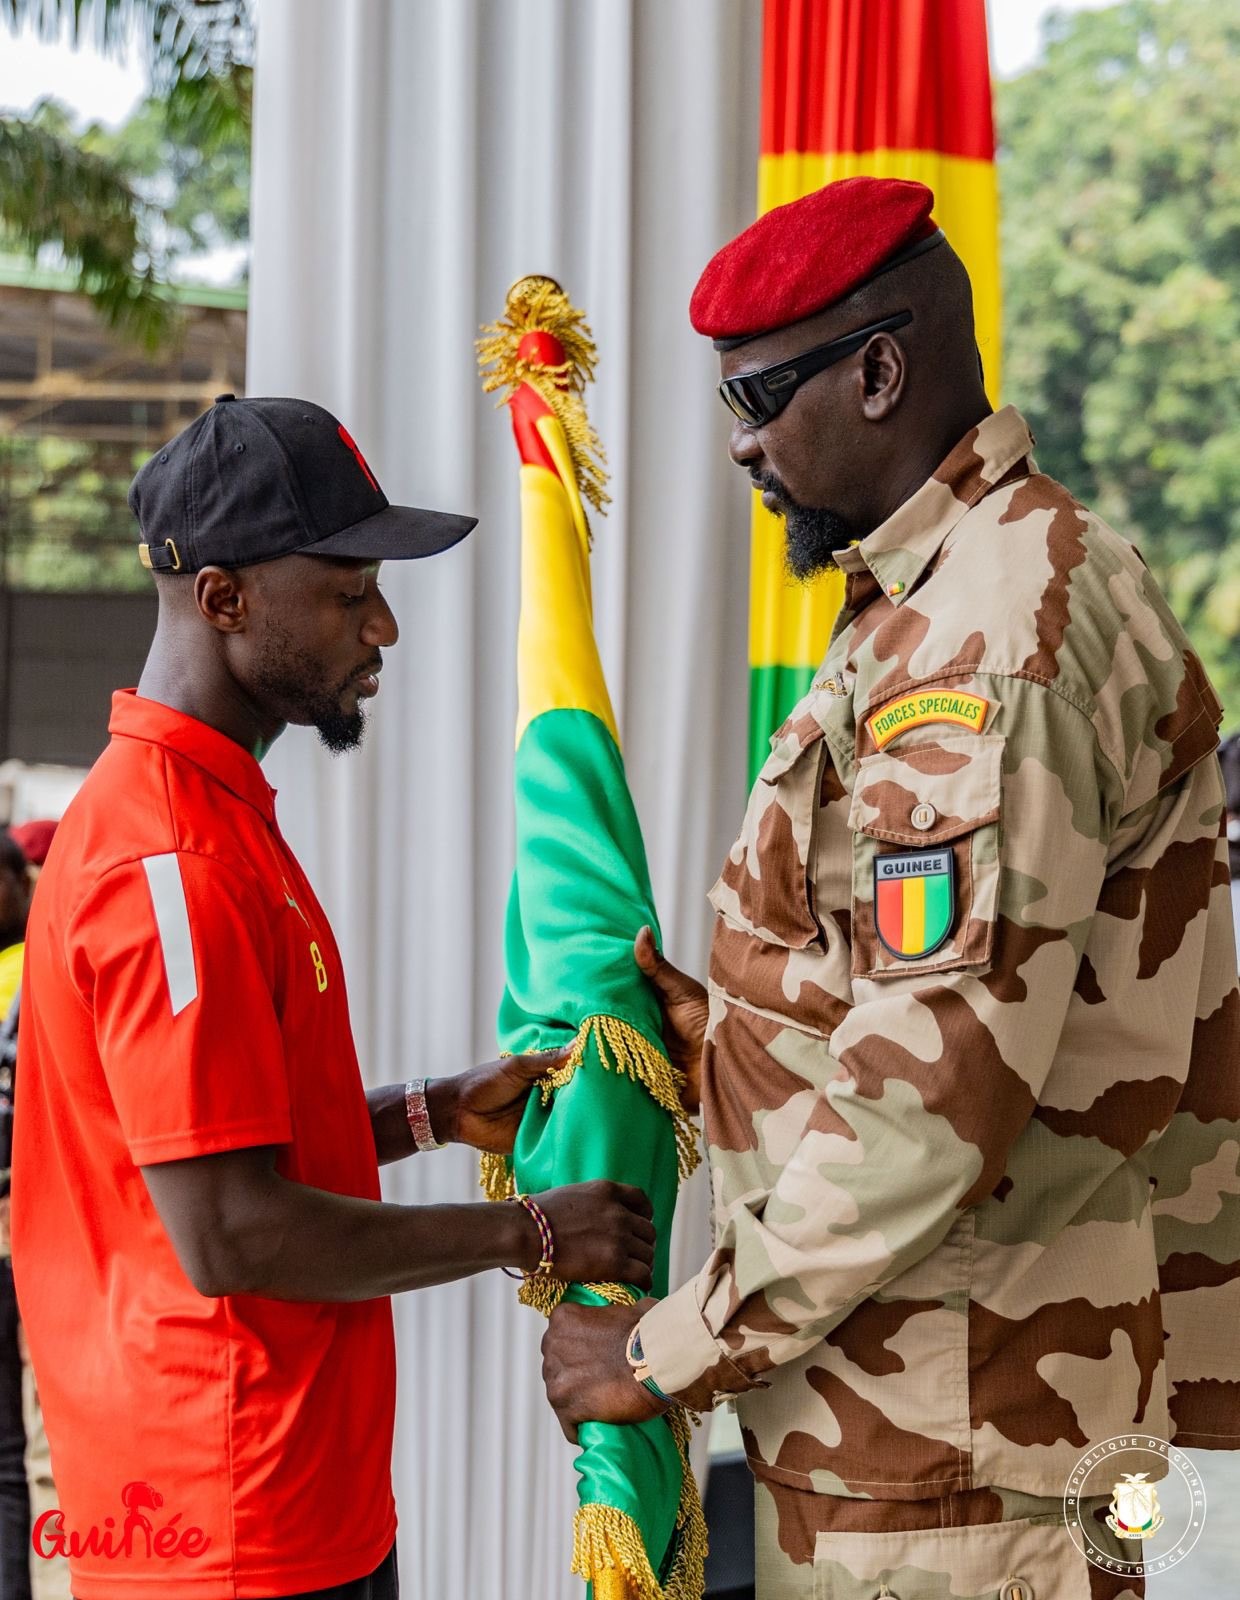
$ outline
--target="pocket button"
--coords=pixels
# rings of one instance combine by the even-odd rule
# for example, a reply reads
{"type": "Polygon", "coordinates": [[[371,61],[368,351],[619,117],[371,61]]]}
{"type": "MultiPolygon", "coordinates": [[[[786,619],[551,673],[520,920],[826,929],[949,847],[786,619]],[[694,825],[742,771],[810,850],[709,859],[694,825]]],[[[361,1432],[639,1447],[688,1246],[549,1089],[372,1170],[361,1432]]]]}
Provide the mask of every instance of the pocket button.
{"type": "Polygon", "coordinates": [[[999,1600],[1036,1600],[1032,1585],[1020,1578],[1009,1578],[1003,1585],[999,1593],[999,1600]]]}
{"type": "Polygon", "coordinates": [[[913,808],[910,819],[912,826],[919,831],[927,831],[933,827],[938,817],[937,809],[927,801],[918,804],[913,808]]]}

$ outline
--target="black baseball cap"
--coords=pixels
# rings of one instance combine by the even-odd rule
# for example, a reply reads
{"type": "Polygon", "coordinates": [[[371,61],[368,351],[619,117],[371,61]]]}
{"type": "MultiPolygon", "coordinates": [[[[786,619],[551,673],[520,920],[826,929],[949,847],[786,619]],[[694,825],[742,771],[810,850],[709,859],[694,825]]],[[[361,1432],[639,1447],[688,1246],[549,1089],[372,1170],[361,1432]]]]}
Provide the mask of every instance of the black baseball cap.
{"type": "Polygon", "coordinates": [[[295,553],[353,558],[369,561],[420,558],[452,547],[476,525],[477,518],[390,504],[357,445],[342,424],[322,407],[297,398],[223,396],[144,464],[130,486],[128,502],[143,531],[139,552],[143,565],[158,573],[192,573],[212,564],[235,568],[295,553]]]}

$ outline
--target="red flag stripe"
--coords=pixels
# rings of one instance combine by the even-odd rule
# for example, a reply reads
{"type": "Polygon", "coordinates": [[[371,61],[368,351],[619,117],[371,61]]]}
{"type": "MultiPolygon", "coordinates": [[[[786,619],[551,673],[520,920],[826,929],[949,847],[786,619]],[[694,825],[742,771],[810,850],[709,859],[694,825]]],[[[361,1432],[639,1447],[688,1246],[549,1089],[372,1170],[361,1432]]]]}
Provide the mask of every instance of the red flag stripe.
{"type": "Polygon", "coordinates": [[[926,150],[989,161],[995,152],[984,0],[765,0],[760,144],[761,154],[863,152],[881,149],[926,150]],[[935,93],[925,93],[926,83],[935,84],[935,93]]]}
{"type": "Polygon", "coordinates": [[[889,946],[898,951],[903,951],[904,921],[904,884],[902,880],[880,880],[876,885],[876,903],[875,910],[877,924],[889,946]]]}
{"type": "Polygon", "coordinates": [[[508,404],[516,446],[522,464],[541,466],[559,476],[557,467],[536,425],[542,418],[552,414],[551,408],[529,383],[522,383],[509,399],[508,404]]]}

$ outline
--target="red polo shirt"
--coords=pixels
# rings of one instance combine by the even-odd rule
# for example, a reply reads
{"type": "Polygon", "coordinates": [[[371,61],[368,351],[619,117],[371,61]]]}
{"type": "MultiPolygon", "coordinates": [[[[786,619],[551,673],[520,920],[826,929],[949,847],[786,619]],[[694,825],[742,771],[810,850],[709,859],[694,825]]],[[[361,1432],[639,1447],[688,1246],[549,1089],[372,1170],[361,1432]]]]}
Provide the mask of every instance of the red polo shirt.
{"type": "Polygon", "coordinates": [[[345,1582],[377,1567],[396,1532],[390,1472],[395,1396],[391,1302],[297,1303],[251,1296],[205,1299],[190,1285],[151,1202],[139,1166],[257,1145],[278,1145],[277,1169],[286,1179],[342,1194],[379,1199],[377,1158],[349,1023],[343,971],[327,919],[276,825],[272,792],[253,757],[217,730],[126,691],[114,696],[110,741],[58,829],[31,908],[20,1037],[13,1187],[13,1248],[17,1288],[43,1404],[61,1515],[37,1530],[45,1550],[67,1545],[76,1600],[155,1594],[162,1600],[213,1600],[296,1593],[345,1582]]]}

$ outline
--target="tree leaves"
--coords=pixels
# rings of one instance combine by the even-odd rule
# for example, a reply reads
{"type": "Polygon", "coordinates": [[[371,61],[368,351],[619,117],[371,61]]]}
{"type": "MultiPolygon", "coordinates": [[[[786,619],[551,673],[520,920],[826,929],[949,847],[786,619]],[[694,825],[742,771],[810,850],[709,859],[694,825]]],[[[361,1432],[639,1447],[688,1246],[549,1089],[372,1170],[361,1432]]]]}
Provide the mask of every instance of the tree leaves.
{"type": "Polygon", "coordinates": [[[1044,63],[998,88],[1005,307],[1005,365],[1008,396],[1027,412],[1036,435],[1038,464],[1072,488],[1139,546],[1166,586],[1236,721],[1240,709],[1240,13],[1213,0],[1131,0],[1097,12],[1053,13],[1044,30],[1044,63]]]}
{"type": "Polygon", "coordinates": [[[112,325],[124,328],[149,346],[156,346],[168,333],[172,307],[157,292],[155,269],[145,252],[136,198],[123,172],[107,158],[82,149],[49,119],[38,114],[28,121],[0,117],[0,211],[6,236],[33,255],[48,244],[56,244],[77,267],[81,284],[112,325]]]}
{"type": "Polygon", "coordinates": [[[248,156],[252,93],[253,20],[249,0],[0,0],[0,19],[15,30],[31,25],[45,38],[91,39],[104,53],[121,53],[133,43],[145,52],[154,93],[135,118],[142,126],[110,136],[95,128],[78,138],[63,112],[45,100],[28,119],[0,115],[0,235],[35,257],[47,246],[57,247],[79,274],[79,283],[110,323],[153,347],[169,336],[174,310],[157,288],[177,250],[244,236],[248,228],[248,156]],[[158,172],[168,173],[173,188],[162,204],[151,182],[158,172]]]}

